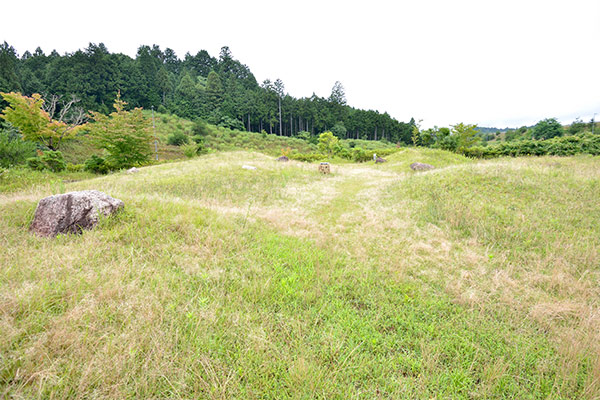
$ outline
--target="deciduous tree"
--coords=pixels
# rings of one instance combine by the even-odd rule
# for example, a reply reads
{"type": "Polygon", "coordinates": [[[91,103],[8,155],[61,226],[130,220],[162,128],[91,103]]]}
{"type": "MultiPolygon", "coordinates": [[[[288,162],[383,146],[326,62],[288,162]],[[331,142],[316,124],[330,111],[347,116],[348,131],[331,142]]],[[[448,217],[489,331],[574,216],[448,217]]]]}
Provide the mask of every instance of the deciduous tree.
{"type": "Polygon", "coordinates": [[[0,93],[3,99],[9,103],[0,116],[19,129],[24,139],[40,142],[52,150],[58,150],[62,141],[73,137],[84,126],[85,116],[82,110],[75,110],[74,105],[78,100],[73,97],[70,101],[59,104],[60,96],[50,96],[49,101],[45,102],[41,95],[36,93],[30,97],[24,96],[19,93],[13,92],[9,93],[0,93]]]}
{"type": "Polygon", "coordinates": [[[452,127],[452,134],[456,139],[456,150],[460,152],[467,148],[479,143],[480,139],[477,135],[477,124],[470,124],[458,123],[452,127]]]}
{"type": "Polygon", "coordinates": [[[318,141],[318,147],[320,151],[328,153],[330,156],[334,154],[340,150],[339,140],[336,136],[335,137],[331,131],[320,133],[318,141]]]}
{"type": "Polygon", "coordinates": [[[151,123],[142,113],[142,108],[136,108],[130,112],[125,110],[126,103],[120,99],[120,92],[114,102],[115,111],[107,116],[97,112],[91,112],[91,118],[96,122],[91,125],[90,132],[98,148],[106,150],[108,154],[106,160],[110,166],[116,169],[127,168],[147,162],[151,155],[151,123]]]}
{"type": "Polygon", "coordinates": [[[564,132],[562,125],[554,118],[548,118],[538,122],[533,129],[533,138],[542,140],[547,139],[558,136],[562,136],[564,132]]]}

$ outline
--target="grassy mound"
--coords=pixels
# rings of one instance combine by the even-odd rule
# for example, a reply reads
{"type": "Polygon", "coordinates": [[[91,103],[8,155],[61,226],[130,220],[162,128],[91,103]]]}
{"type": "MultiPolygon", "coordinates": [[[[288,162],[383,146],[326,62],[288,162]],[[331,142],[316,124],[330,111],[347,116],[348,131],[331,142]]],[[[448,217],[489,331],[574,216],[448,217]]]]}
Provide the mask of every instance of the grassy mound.
{"type": "Polygon", "coordinates": [[[596,158],[547,158],[473,162],[458,155],[434,150],[408,149],[389,156],[387,164],[333,164],[331,175],[319,175],[315,164],[297,162],[279,163],[264,154],[241,152],[211,154],[187,161],[142,168],[135,176],[121,173],[61,185],[41,184],[0,196],[0,236],[5,250],[0,256],[0,392],[4,397],[197,398],[589,398],[600,396],[598,381],[598,236],[600,161],[596,158]],[[39,198],[57,191],[99,189],[126,202],[126,210],[82,235],[42,239],[28,234],[27,228],[39,198]],[[414,174],[407,166],[416,161],[434,164],[438,169],[414,174]]]}

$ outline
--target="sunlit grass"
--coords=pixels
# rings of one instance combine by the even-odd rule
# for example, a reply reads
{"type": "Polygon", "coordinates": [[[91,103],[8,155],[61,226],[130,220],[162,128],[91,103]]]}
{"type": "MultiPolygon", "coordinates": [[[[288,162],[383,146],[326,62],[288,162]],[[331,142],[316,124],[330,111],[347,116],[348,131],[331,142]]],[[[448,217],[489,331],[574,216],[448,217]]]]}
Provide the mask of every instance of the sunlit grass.
{"type": "Polygon", "coordinates": [[[315,163],[279,163],[262,154],[241,152],[212,154],[189,161],[142,168],[137,175],[119,174],[64,184],[64,191],[96,188],[125,201],[125,211],[82,235],[40,239],[26,231],[38,199],[57,190],[52,184],[25,188],[0,198],[0,266],[0,395],[21,398],[465,398],[596,398],[600,393],[597,339],[598,291],[598,183],[600,164],[597,158],[530,158],[476,163],[448,152],[410,149],[390,156],[387,164],[332,164],[332,175],[319,175],[315,163]],[[414,174],[407,165],[415,161],[435,164],[436,170],[414,174]]]}

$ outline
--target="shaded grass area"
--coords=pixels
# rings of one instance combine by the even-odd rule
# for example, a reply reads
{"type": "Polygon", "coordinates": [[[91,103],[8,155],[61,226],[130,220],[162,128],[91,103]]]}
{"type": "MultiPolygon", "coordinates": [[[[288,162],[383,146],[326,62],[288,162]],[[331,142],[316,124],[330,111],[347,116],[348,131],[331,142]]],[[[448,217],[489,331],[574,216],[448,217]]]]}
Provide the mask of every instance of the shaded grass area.
{"type": "Polygon", "coordinates": [[[60,150],[66,162],[74,164],[82,164],[94,154],[101,153],[94,146],[88,136],[84,135],[79,135],[70,140],[65,140],[61,145],[60,150]]]}
{"type": "MultiPolygon", "coordinates": [[[[206,123],[205,132],[202,136],[206,147],[214,151],[227,151],[242,150],[259,151],[274,156],[278,156],[288,148],[297,150],[301,152],[308,152],[316,149],[316,146],[311,144],[304,140],[300,139],[272,134],[265,134],[250,132],[239,131],[207,124],[206,123]]],[[[176,133],[182,133],[190,137],[194,135],[193,128],[194,123],[186,119],[173,115],[155,113],[156,130],[160,143],[166,144],[169,135],[176,133]]],[[[179,148],[176,146],[166,146],[173,152],[179,148]]],[[[145,115],[151,118],[151,113],[146,112],[145,115]]],[[[182,151],[179,158],[183,158],[182,151]]]]}
{"type": "Polygon", "coordinates": [[[162,201],[137,201],[123,196],[128,206],[119,217],[103,222],[100,229],[77,236],[65,236],[52,240],[35,238],[25,231],[36,204],[24,201],[2,207],[2,246],[12,250],[0,257],[1,313],[0,382],[4,396],[65,398],[85,394],[94,397],[322,398],[345,397],[352,393],[359,397],[545,398],[581,392],[587,366],[584,359],[577,378],[563,382],[555,354],[544,332],[528,324],[513,327],[501,314],[491,315],[453,303],[447,296],[429,293],[413,284],[390,279],[384,271],[357,264],[351,257],[319,249],[309,240],[288,237],[238,216],[223,217],[199,207],[162,201]]]}
{"type": "Polygon", "coordinates": [[[42,186],[46,187],[58,192],[64,190],[66,184],[81,180],[90,179],[96,175],[86,172],[70,172],[64,171],[59,173],[55,173],[48,171],[34,171],[24,167],[20,168],[15,167],[4,171],[0,178],[0,194],[6,193],[10,193],[33,188],[38,188],[42,186]]]}
{"type": "Polygon", "coordinates": [[[253,150],[274,156],[279,156],[292,150],[296,150],[302,153],[307,153],[312,151],[316,151],[316,146],[302,139],[271,134],[264,135],[259,133],[234,131],[222,128],[216,128],[211,134],[205,137],[205,144],[211,149],[218,151],[245,150],[253,150]]]}

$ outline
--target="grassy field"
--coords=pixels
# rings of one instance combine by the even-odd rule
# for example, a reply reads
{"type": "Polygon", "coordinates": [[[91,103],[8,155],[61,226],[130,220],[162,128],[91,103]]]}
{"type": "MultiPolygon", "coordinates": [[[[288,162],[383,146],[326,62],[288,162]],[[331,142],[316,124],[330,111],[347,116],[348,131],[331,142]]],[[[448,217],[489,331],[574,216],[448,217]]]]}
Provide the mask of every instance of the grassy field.
{"type": "Polygon", "coordinates": [[[600,398],[600,159],[592,157],[547,157],[475,161],[439,150],[405,149],[389,156],[387,164],[333,164],[331,175],[319,175],[316,164],[275,162],[271,156],[250,152],[214,153],[188,161],[145,167],[136,175],[121,173],[70,182],[22,177],[23,184],[8,185],[0,195],[0,342],[0,398],[87,398],[330,399],[596,399],[600,398]],[[42,239],[27,233],[38,200],[49,194],[84,189],[99,189],[126,202],[124,211],[82,235],[42,239]],[[414,174],[407,166],[416,161],[435,164],[436,170],[414,174]],[[242,165],[256,166],[256,170],[241,169],[242,165]]]}

